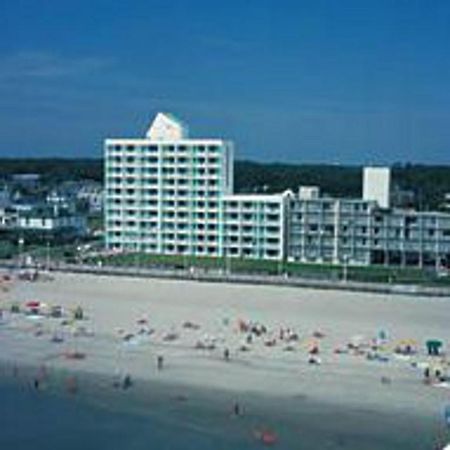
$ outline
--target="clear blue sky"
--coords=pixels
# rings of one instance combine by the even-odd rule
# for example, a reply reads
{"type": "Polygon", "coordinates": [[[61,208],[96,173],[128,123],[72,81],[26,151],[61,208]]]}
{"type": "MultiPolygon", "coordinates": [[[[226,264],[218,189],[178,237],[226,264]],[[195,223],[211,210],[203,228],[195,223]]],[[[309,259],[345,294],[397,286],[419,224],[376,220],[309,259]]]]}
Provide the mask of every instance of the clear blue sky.
{"type": "Polygon", "coordinates": [[[200,137],[226,137],[235,141],[237,157],[264,161],[366,163],[417,162],[450,164],[450,0],[385,0],[237,1],[156,0],[136,1],[1,0],[0,8],[0,156],[100,156],[104,137],[141,136],[156,110],[170,111],[189,123],[193,135],[200,137]]]}

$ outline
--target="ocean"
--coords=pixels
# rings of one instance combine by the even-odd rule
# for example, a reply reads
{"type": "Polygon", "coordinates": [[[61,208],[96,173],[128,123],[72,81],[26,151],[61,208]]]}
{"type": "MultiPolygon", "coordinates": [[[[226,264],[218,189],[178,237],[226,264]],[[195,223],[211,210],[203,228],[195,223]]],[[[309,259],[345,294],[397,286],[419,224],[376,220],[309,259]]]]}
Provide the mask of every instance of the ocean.
{"type": "Polygon", "coordinates": [[[58,449],[71,450],[94,450],[104,449],[113,450],[184,449],[188,450],[225,449],[239,448],[246,449],[258,448],[235,440],[224,435],[212,435],[206,431],[192,430],[180,424],[168,423],[151,416],[109,410],[72,397],[49,395],[29,389],[22,389],[10,385],[0,387],[0,414],[1,420],[0,449],[25,450],[54,450],[58,449]]]}
{"type": "MultiPolygon", "coordinates": [[[[167,405],[160,410],[152,410],[149,414],[129,408],[133,399],[123,395],[118,403],[88,401],[80,396],[59,395],[49,392],[34,390],[31,385],[7,384],[0,385],[0,414],[1,420],[0,449],[25,450],[79,450],[147,450],[151,449],[172,450],[253,450],[271,447],[280,449],[361,450],[420,450],[442,448],[445,438],[429,431],[425,423],[406,422],[400,417],[380,417],[369,412],[359,411],[350,412],[321,410],[320,406],[309,405],[308,410],[293,421],[286,422],[269,413],[263,417],[255,413],[242,417],[232,417],[228,412],[222,416],[202,409],[197,405],[191,408],[167,405]]],[[[281,406],[273,404],[274,411],[281,406]]]]}

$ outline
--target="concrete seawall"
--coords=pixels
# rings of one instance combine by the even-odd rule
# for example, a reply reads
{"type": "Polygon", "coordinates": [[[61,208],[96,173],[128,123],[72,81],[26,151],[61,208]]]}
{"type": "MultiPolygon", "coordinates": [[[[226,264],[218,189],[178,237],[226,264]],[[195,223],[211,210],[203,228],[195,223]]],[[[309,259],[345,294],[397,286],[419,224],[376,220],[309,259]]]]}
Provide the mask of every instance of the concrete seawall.
{"type": "MultiPolygon", "coordinates": [[[[147,278],[152,278],[182,280],[194,280],[200,282],[212,282],[235,283],[259,285],[271,285],[282,286],[362,292],[371,292],[381,294],[393,294],[438,297],[450,297],[450,287],[439,287],[414,284],[397,284],[343,281],[274,275],[235,273],[225,273],[220,271],[204,270],[198,269],[190,271],[179,269],[122,267],[67,264],[61,263],[50,266],[50,271],[59,272],[94,274],[101,276],[108,275],[147,278]]],[[[10,269],[17,269],[16,264],[2,261],[0,267],[10,269]]]]}

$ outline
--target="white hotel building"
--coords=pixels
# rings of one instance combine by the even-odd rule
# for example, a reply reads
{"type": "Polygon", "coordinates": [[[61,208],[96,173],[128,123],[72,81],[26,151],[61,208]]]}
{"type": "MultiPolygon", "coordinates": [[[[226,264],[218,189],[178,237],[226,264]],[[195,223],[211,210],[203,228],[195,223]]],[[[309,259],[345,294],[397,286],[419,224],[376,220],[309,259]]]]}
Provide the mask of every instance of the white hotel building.
{"type": "Polygon", "coordinates": [[[221,139],[190,139],[187,127],[171,115],[158,113],[143,139],[105,139],[105,239],[107,249],[118,252],[144,252],[154,254],[263,259],[298,262],[369,265],[369,264],[431,266],[450,265],[450,214],[390,208],[390,170],[385,168],[365,168],[363,178],[363,199],[340,199],[321,196],[317,187],[302,187],[296,195],[290,191],[271,195],[249,194],[233,194],[233,144],[221,139]]]}
{"type": "Polygon", "coordinates": [[[224,222],[222,204],[223,196],[232,192],[233,172],[233,149],[231,143],[220,139],[189,139],[187,127],[170,115],[159,113],[143,139],[106,139],[105,144],[105,178],[106,182],[105,205],[106,245],[108,249],[119,251],[140,251],[149,253],[173,255],[182,254],[205,256],[218,256],[222,255],[224,222]]]}

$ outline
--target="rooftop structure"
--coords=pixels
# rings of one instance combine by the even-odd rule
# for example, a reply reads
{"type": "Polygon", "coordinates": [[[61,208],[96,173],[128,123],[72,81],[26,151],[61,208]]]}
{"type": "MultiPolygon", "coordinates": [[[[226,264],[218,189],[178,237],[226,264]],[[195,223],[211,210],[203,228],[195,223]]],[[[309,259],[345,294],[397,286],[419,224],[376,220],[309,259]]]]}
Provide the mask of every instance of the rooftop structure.
{"type": "Polygon", "coordinates": [[[187,126],[171,114],[159,112],[156,116],[146,133],[146,138],[153,141],[177,141],[187,139],[189,134],[187,126]]]}
{"type": "Polygon", "coordinates": [[[381,208],[390,208],[390,195],[391,173],[390,168],[386,167],[365,167],[363,173],[363,199],[367,201],[376,201],[381,208]]]}

